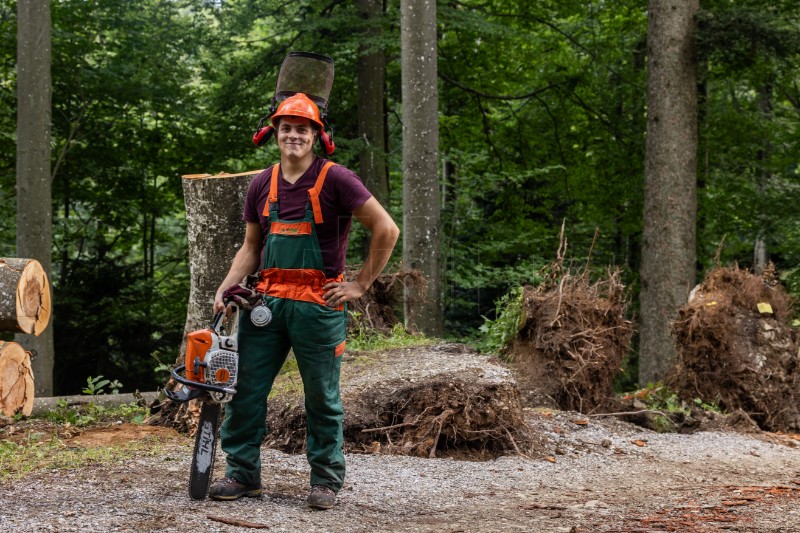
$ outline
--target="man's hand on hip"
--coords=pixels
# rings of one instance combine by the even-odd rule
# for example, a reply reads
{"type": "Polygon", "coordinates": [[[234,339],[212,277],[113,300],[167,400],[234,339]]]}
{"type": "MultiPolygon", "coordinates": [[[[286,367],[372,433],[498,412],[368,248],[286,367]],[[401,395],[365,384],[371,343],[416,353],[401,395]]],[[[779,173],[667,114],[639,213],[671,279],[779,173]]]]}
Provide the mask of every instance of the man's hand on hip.
{"type": "Polygon", "coordinates": [[[348,282],[330,282],[323,286],[323,290],[327,291],[323,296],[329,307],[337,307],[345,302],[355,300],[361,297],[366,290],[356,281],[350,281],[348,282]]]}

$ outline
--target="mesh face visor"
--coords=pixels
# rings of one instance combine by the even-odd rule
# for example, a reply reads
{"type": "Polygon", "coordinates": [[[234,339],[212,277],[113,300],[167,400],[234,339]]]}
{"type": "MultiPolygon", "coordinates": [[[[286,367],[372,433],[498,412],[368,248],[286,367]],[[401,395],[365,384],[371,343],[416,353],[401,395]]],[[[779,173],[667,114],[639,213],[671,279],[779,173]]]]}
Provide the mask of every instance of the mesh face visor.
{"type": "Polygon", "coordinates": [[[334,78],[334,62],[330,57],[308,52],[290,52],[283,61],[278,78],[275,97],[278,102],[298,92],[305,93],[322,110],[326,109],[334,78]]]}

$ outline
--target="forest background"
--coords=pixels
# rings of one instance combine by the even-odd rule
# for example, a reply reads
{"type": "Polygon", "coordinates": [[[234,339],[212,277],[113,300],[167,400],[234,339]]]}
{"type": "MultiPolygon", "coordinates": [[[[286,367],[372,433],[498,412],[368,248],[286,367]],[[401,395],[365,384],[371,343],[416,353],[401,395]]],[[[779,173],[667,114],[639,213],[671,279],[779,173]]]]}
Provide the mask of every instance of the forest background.
{"type": "MultiPolygon", "coordinates": [[[[262,169],[278,159],[276,148],[254,149],[250,139],[260,118],[267,113],[282,58],[291,50],[313,51],[334,57],[336,72],[329,113],[336,132],[336,161],[357,170],[365,145],[359,134],[358,58],[379,52],[385,65],[384,124],[388,177],[386,206],[399,223],[403,214],[402,129],[399,0],[385,0],[381,14],[365,20],[355,2],[216,0],[60,0],[52,2],[52,168],[55,394],[78,393],[90,375],[120,380],[127,390],[152,390],[164,382],[153,367],[174,362],[182,338],[190,282],[181,174],[262,169]]],[[[642,243],[647,87],[647,7],[644,2],[467,0],[438,2],[437,15],[443,309],[447,336],[476,341],[485,317],[494,318],[496,299],[523,283],[535,283],[538,270],[554,258],[564,220],[571,256],[583,264],[591,250],[593,268],[621,267],[631,292],[631,317],[636,316],[642,243]]],[[[799,125],[800,7],[796,1],[702,1],[696,35],[698,67],[697,276],[717,261],[752,266],[756,244],[765,248],[791,294],[800,294],[799,125]]],[[[0,257],[15,257],[16,2],[2,0],[0,12],[0,257]]],[[[620,386],[635,385],[637,360],[635,342],[620,386]]],[[[349,263],[363,259],[363,234],[357,229],[351,240],[349,263]]],[[[397,250],[393,267],[398,267],[403,250],[397,250]]]]}

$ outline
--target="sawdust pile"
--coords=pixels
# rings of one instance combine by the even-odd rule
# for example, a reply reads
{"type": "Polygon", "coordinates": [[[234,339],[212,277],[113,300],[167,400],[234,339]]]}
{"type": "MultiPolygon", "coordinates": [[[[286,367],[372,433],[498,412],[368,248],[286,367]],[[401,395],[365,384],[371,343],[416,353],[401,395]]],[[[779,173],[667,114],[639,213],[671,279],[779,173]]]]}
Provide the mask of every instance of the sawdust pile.
{"type": "Polygon", "coordinates": [[[604,278],[591,282],[587,267],[575,275],[563,267],[560,259],[551,265],[546,280],[534,288],[526,286],[523,294],[522,327],[508,348],[508,356],[518,370],[520,387],[525,391],[529,404],[555,404],[558,408],[586,413],[610,407],[613,401],[613,382],[629,349],[634,327],[625,316],[628,294],[621,280],[620,270],[608,270],[604,278]]]}
{"type": "MultiPolygon", "coordinates": [[[[509,452],[535,456],[541,443],[532,441],[524,422],[519,392],[511,374],[505,369],[469,353],[464,345],[442,345],[426,348],[395,350],[381,357],[384,363],[370,366],[342,386],[345,450],[354,453],[398,454],[432,458],[442,456],[476,459],[490,459],[509,452]]],[[[270,398],[268,445],[289,453],[300,453],[305,447],[306,423],[301,397],[270,398]]]]}
{"type": "Polygon", "coordinates": [[[736,267],[721,267],[710,271],[701,285],[693,291],[688,304],[680,310],[673,327],[678,353],[677,363],[667,376],[666,384],[688,403],[697,398],[709,404],[716,404],[726,411],[744,410],[763,430],[783,431],[800,429],[800,414],[796,405],[800,395],[797,362],[797,337],[790,324],[792,302],[790,297],[776,281],[757,276],[736,267]]]}

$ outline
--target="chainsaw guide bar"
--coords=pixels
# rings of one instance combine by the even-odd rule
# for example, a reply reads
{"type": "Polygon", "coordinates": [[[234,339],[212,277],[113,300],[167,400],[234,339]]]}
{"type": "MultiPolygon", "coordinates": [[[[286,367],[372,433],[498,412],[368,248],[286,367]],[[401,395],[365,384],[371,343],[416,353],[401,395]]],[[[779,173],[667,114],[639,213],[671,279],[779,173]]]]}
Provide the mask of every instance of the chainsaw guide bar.
{"type": "Polygon", "coordinates": [[[220,403],[202,402],[200,421],[196,433],[188,488],[190,497],[196,500],[202,500],[206,498],[213,473],[220,408],[220,403]]]}
{"type": "MultiPolygon", "coordinates": [[[[222,335],[222,323],[223,313],[216,313],[211,327],[189,333],[187,344],[185,364],[172,369],[171,378],[181,386],[174,391],[168,387],[163,391],[170,400],[183,403],[192,400],[200,401],[200,418],[196,432],[188,487],[190,498],[201,501],[206,498],[213,473],[221,405],[230,401],[236,392],[235,388],[238,376],[238,352],[237,331],[228,336],[222,335]]],[[[235,329],[238,321],[238,308],[233,323],[231,329],[235,329]]]]}

